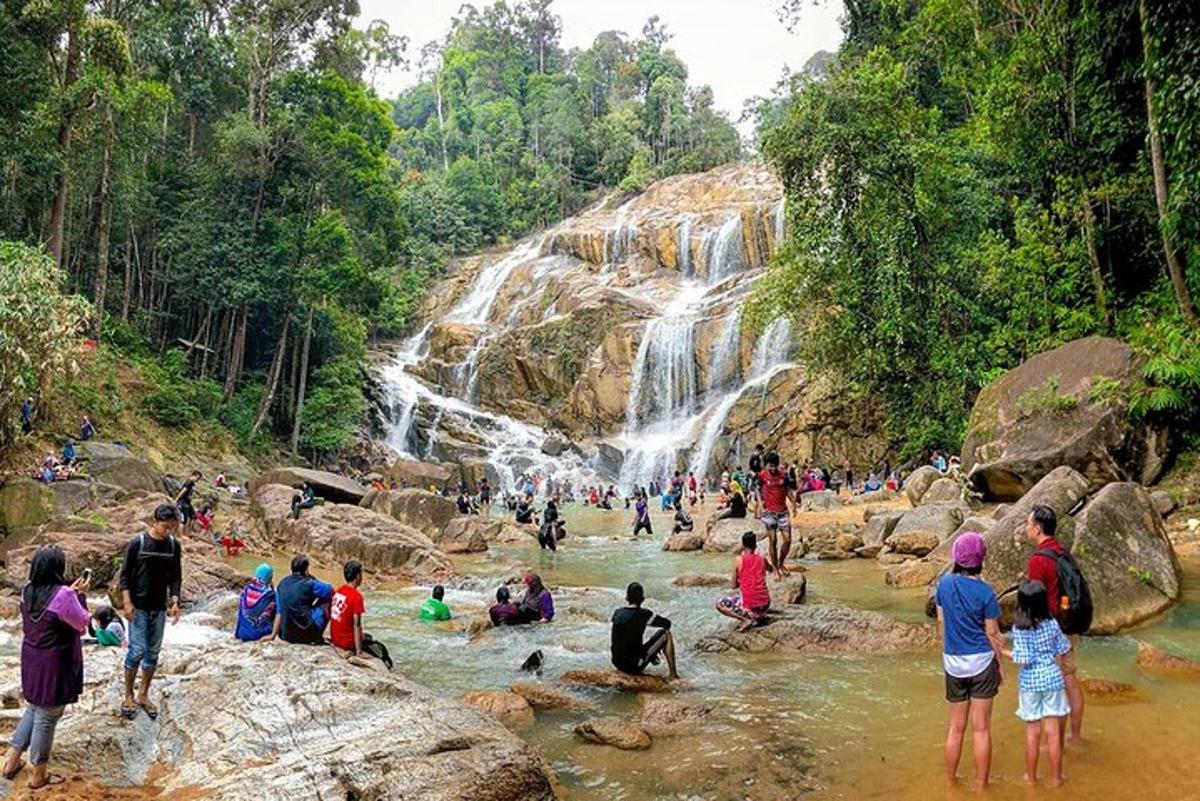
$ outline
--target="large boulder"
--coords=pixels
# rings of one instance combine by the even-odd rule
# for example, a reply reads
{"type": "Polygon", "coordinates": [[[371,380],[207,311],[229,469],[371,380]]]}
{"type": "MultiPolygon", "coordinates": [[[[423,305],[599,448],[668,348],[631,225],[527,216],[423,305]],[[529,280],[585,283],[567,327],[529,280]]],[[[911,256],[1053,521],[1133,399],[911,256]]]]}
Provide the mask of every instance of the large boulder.
{"type": "Polygon", "coordinates": [[[696,642],[696,650],[709,653],[719,653],[731,650],[751,652],[780,651],[819,654],[842,653],[887,653],[927,648],[935,642],[935,632],[932,626],[904,623],[879,613],[832,605],[790,606],[784,613],[771,616],[766,624],[738,632],[736,626],[723,624],[696,642]]]}
{"type": "Polygon", "coordinates": [[[887,540],[885,546],[893,553],[922,557],[928,554],[938,547],[940,540],[937,534],[931,531],[923,530],[893,533],[887,540]]]}
{"type": "Polygon", "coordinates": [[[447,525],[458,513],[457,506],[454,500],[423,489],[410,488],[395,491],[381,490],[369,490],[359,505],[392,517],[402,523],[420,531],[432,539],[436,539],[447,525]]]}
{"type": "Polygon", "coordinates": [[[0,536],[6,537],[36,528],[49,521],[54,513],[53,491],[43,483],[27,478],[20,478],[9,481],[0,488],[0,536]]]}
{"type": "Polygon", "coordinates": [[[1090,632],[1096,634],[1113,633],[1146,620],[1171,606],[1179,599],[1181,590],[1181,572],[1178,560],[1164,528],[1162,520],[1147,491],[1133,483],[1112,483],[1096,494],[1076,517],[1072,553],[1089,583],[1093,597],[1094,616],[1090,632]]]}
{"type": "Polygon", "coordinates": [[[906,513],[902,511],[887,511],[872,515],[867,522],[862,538],[864,546],[880,547],[894,531],[899,521],[906,513]]]}
{"type": "Polygon", "coordinates": [[[586,741],[610,746],[624,750],[643,750],[649,748],[652,742],[650,735],[637,723],[612,717],[589,718],[575,726],[575,734],[586,741]]]}
{"type": "Polygon", "coordinates": [[[296,489],[306,482],[312,486],[317,497],[335,503],[359,504],[367,494],[367,489],[348,477],[324,471],[295,467],[286,467],[268,471],[250,480],[250,491],[255,492],[268,485],[285,485],[296,489]]]}
{"type": "MultiPolygon", "coordinates": [[[[142,716],[128,723],[113,714],[119,699],[120,648],[88,652],[83,695],[57,728],[54,758],[58,768],[90,776],[102,786],[136,788],[153,784],[165,799],[201,796],[242,801],[267,797],[451,801],[547,801],[554,796],[550,771],[534,748],[516,738],[488,715],[436,694],[383,667],[376,660],[342,659],[334,649],[297,647],[278,642],[248,646],[228,638],[197,648],[177,645],[167,649],[154,686],[164,717],[155,725],[142,716]]],[[[4,686],[20,681],[16,663],[1,672],[4,686]]]]}
{"type": "Polygon", "coordinates": [[[515,729],[528,727],[534,723],[534,709],[523,696],[506,690],[480,690],[464,693],[461,698],[463,702],[490,715],[508,728],[515,729]]]}
{"type": "Polygon", "coordinates": [[[938,563],[925,561],[911,561],[889,567],[885,574],[885,582],[888,586],[900,589],[928,586],[937,578],[944,566],[938,563]]]}
{"type": "Polygon", "coordinates": [[[755,531],[760,540],[766,536],[760,524],[751,517],[737,519],[730,518],[718,520],[711,517],[707,525],[703,545],[703,550],[712,552],[727,553],[735,552],[741,548],[741,537],[745,531],[755,531]]]}
{"type": "Polygon", "coordinates": [[[453,476],[454,472],[451,466],[443,464],[403,458],[397,458],[387,469],[386,474],[388,479],[410,487],[428,488],[434,486],[440,488],[449,482],[453,476]]]}
{"type": "Polygon", "coordinates": [[[163,487],[160,477],[146,460],[136,455],[126,447],[118,443],[101,442],[94,440],[76,443],[77,456],[81,462],[81,472],[93,480],[127,490],[161,491],[163,487]]]}
{"type": "Polygon", "coordinates": [[[371,510],[348,504],[327,504],[304,510],[298,521],[292,518],[290,505],[294,490],[287,486],[268,484],[257,488],[253,495],[252,511],[261,524],[263,531],[276,547],[292,552],[304,552],[319,559],[343,562],[349,559],[358,559],[366,569],[383,573],[413,576],[426,576],[451,573],[452,565],[425,534],[390,517],[371,510]]]}
{"type": "Polygon", "coordinates": [[[920,502],[923,505],[934,503],[952,502],[962,500],[962,488],[957,481],[949,477],[937,478],[922,496],[920,502]]]}
{"type": "Polygon", "coordinates": [[[445,553],[475,553],[487,551],[489,540],[494,540],[502,525],[500,521],[492,521],[479,516],[457,516],[449,521],[441,533],[436,539],[438,545],[445,553]]]}
{"type": "Polygon", "coordinates": [[[671,535],[663,542],[662,549],[665,551],[693,551],[700,550],[704,547],[705,539],[702,535],[694,532],[679,532],[681,533],[671,535]]]}
{"type": "Polygon", "coordinates": [[[922,505],[906,513],[897,522],[884,542],[897,552],[923,555],[934,549],[960,526],[965,518],[964,507],[956,504],[922,505]],[[928,544],[928,549],[922,553],[901,547],[902,542],[919,543],[923,546],[928,544]]]}
{"type": "Polygon", "coordinates": [[[1086,477],[1093,492],[1109,482],[1153,483],[1162,472],[1168,455],[1169,431],[1163,425],[1132,418],[1128,412],[1131,389],[1140,378],[1145,359],[1124,342],[1102,337],[1087,337],[1035,356],[982,389],[971,414],[963,449],[962,464],[973,484],[990,499],[1017,500],[1055,467],[1068,465],[1086,477]]]}
{"type": "Polygon", "coordinates": [[[905,479],[904,490],[905,496],[913,507],[918,506],[926,492],[930,489],[933,483],[944,476],[940,471],[928,464],[917,469],[905,479]]]}
{"type": "Polygon", "coordinates": [[[837,494],[830,490],[809,491],[800,495],[800,511],[825,511],[840,508],[842,503],[837,494]]]}

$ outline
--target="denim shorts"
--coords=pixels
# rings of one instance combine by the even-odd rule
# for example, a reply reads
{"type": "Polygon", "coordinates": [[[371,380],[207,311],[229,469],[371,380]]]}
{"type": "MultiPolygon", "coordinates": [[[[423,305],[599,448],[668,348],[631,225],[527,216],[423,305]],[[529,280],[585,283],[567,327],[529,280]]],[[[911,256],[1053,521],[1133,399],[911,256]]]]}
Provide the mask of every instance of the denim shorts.
{"type": "Polygon", "coordinates": [[[137,669],[140,663],[142,670],[152,670],[156,668],[165,628],[167,614],[165,610],[147,610],[135,609],[134,614],[129,623],[128,638],[128,647],[125,658],[125,668],[129,670],[137,669]]]}
{"type": "Polygon", "coordinates": [[[1050,691],[1034,691],[1020,690],[1017,716],[1027,722],[1035,722],[1047,717],[1064,717],[1070,714],[1070,705],[1064,688],[1050,691]]]}

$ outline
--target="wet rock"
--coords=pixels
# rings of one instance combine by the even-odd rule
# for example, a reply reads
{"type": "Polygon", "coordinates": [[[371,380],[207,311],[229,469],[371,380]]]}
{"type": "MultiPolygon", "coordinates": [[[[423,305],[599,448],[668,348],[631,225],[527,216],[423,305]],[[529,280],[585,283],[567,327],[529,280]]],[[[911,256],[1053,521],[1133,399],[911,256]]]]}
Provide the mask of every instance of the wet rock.
{"type": "Polygon", "coordinates": [[[589,718],[574,727],[575,734],[586,741],[609,746],[624,750],[641,750],[648,749],[652,743],[650,735],[636,723],[612,717],[589,718]]]}
{"type": "Polygon", "coordinates": [[[423,489],[409,488],[395,491],[383,490],[369,490],[361,502],[361,506],[389,516],[406,525],[416,529],[436,541],[441,535],[447,524],[458,515],[457,506],[454,500],[423,489]]]}
{"type": "Polygon", "coordinates": [[[838,535],[836,542],[836,549],[843,552],[850,553],[855,551],[864,544],[862,538],[854,533],[845,532],[838,535]]]}
{"type": "Polygon", "coordinates": [[[493,717],[509,729],[516,729],[528,727],[534,723],[534,711],[528,700],[521,695],[506,690],[481,690],[464,693],[460,699],[466,704],[480,710],[493,717]]]}
{"type": "Polygon", "coordinates": [[[914,471],[905,481],[904,490],[905,496],[913,507],[918,506],[926,492],[930,489],[933,483],[943,477],[942,473],[930,465],[925,465],[914,471]]]}
{"type": "Polygon", "coordinates": [[[266,485],[257,489],[253,495],[252,512],[275,547],[333,561],[359,560],[367,570],[393,574],[423,575],[448,574],[453,571],[451,563],[424,534],[380,513],[349,504],[327,504],[303,511],[298,521],[292,519],[290,505],[294,490],[282,485],[266,485]]]}
{"type": "Polygon", "coordinates": [[[807,584],[806,575],[802,572],[792,572],[780,582],[770,584],[769,589],[773,606],[784,605],[796,605],[801,604],[805,601],[807,584]]]}
{"type": "MultiPolygon", "coordinates": [[[[153,782],[165,799],[191,797],[200,787],[205,797],[243,799],[279,796],[315,798],[410,798],[425,801],[548,801],[554,797],[550,771],[534,748],[514,737],[492,718],[455,700],[443,698],[370,660],[343,660],[330,648],[305,648],[277,642],[248,645],[228,639],[199,648],[166,647],[154,691],[163,715],[156,726],[142,716],[128,723],[113,714],[118,700],[115,684],[123,655],[120,649],[100,649],[87,653],[84,694],[57,728],[54,755],[56,769],[92,776],[105,785],[141,786],[153,782]]],[[[0,686],[17,679],[15,666],[0,677],[0,686]]]]}
{"type": "Polygon", "coordinates": [[[936,533],[928,531],[909,531],[904,533],[899,532],[892,534],[884,544],[895,553],[920,557],[927,555],[939,545],[939,539],[936,533]]]}
{"type": "Polygon", "coordinates": [[[550,434],[545,438],[541,444],[540,449],[543,454],[554,456],[558,456],[568,449],[570,445],[569,441],[557,434],[550,434]]]}
{"type": "Polygon", "coordinates": [[[150,492],[162,491],[163,486],[159,475],[147,461],[120,444],[93,440],[76,443],[77,457],[81,460],[83,473],[92,480],[127,490],[138,490],[150,492]]]}
{"type": "Polygon", "coordinates": [[[712,702],[702,699],[667,697],[645,694],[639,696],[639,720],[642,729],[655,738],[694,733],[696,725],[704,722],[709,718],[714,707],[712,702]]]}
{"type": "Polygon", "coordinates": [[[943,477],[935,480],[921,498],[921,504],[950,502],[962,500],[962,488],[953,478],[943,477]]]}
{"type": "Polygon", "coordinates": [[[901,518],[906,514],[902,511],[886,511],[872,516],[868,521],[863,536],[863,544],[869,546],[881,546],[894,531],[901,518]]]}
{"type": "Polygon", "coordinates": [[[725,574],[707,573],[686,573],[676,576],[673,580],[674,586],[681,587],[721,587],[728,586],[730,582],[730,576],[725,574]]]}
{"type": "Polygon", "coordinates": [[[509,691],[525,699],[534,710],[562,710],[575,711],[593,708],[593,704],[588,701],[560,688],[538,682],[518,682],[511,685],[509,691]]]}
{"type": "Polygon", "coordinates": [[[287,467],[268,471],[250,480],[250,487],[252,494],[269,485],[283,485],[293,488],[299,488],[306,481],[312,486],[317,497],[333,503],[359,504],[366,495],[367,489],[348,477],[333,473],[296,467],[287,467]]]}
{"type": "Polygon", "coordinates": [[[1173,673],[1194,676],[1200,676],[1200,662],[1175,655],[1143,641],[1138,641],[1137,664],[1139,668],[1148,671],[1173,673]]]}
{"type": "Polygon", "coordinates": [[[800,495],[800,511],[825,511],[840,508],[842,504],[837,494],[829,489],[804,493],[800,495]]]}
{"type": "MultiPolygon", "coordinates": [[[[613,476],[619,475],[625,458],[625,452],[615,444],[605,441],[596,442],[596,450],[601,471],[613,476]]],[[[627,395],[621,402],[622,415],[627,404],[627,395]]]]}
{"type": "Polygon", "coordinates": [[[944,568],[944,564],[922,561],[911,561],[906,563],[890,567],[885,574],[885,583],[889,586],[900,589],[928,586],[938,577],[944,568]]]}
{"type": "Polygon", "coordinates": [[[489,539],[494,540],[501,526],[500,522],[474,515],[456,517],[449,521],[436,541],[439,548],[447,554],[486,552],[489,539]]]}
{"type": "Polygon", "coordinates": [[[781,614],[771,616],[766,624],[739,633],[735,626],[722,623],[713,632],[696,641],[695,650],[708,653],[719,653],[731,650],[751,652],[778,651],[806,653],[887,653],[928,648],[935,643],[935,632],[932,626],[903,623],[879,613],[832,605],[792,606],[781,614]]]}
{"type": "Polygon", "coordinates": [[[916,557],[910,555],[890,552],[883,552],[877,555],[877,562],[883,565],[898,565],[913,561],[916,557]]]}
{"type": "Polygon", "coordinates": [[[1087,678],[1079,680],[1089,703],[1098,703],[1102,705],[1113,705],[1144,700],[1144,695],[1138,688],[1131,684],[1094,678],[1087,678]]]}
{"type": "Polygon", "coordinates": [[[1155,508],[1162,517],[1166,518],[1174,512],[1178,505],[1174,496],[1163,490],[1157,490],[1150,493],[1151,500],[1155,508]]]}
{"type": "Polygon", "coordinates": [[[663,542],[662,549],[665,551],[693,551],[700,550],[704,547],[705,541],[703,536],[694,532],[680,532],[669,537],[663,542]]]}
{"type": "Polygon", "coordinates": [[[1084,475],[1092,492],[1111,482],[1153,483],[1162,472],[1168,452],[1169,432],[1166,426],[1132,418],[1127,412],[1133,386],[1140,378],[1145,359],[1124,342],[1102,337],[1087,337],[1040,354],[998,378],[978,393],[963,447],[962,464],[972,482],[990,499],[1017,500],[1054,468],[1065,465],[1084,475]]]}
{"type": "Polygon", "coordinates": [[[387,469],[386,474],[389,480],[415,487],[428,489],[431,485],[440,489],[452,480],[453,470],[449,465],[403,458],[398,458],[387,469]]]}
{"type": "Polygon", "coordinates": [[[664,677],[652,674],[631,675],[614,670],[592,670],[578,669],[564,672],[558,679],[563,684],[617,689],[626,692],[661,692],[672,688],[672,684],[664,677]]]}
{"type": "Polygon", "coordinates": [[[878,557],[882,549],[883,545],[864,545],[854,550],[855,555],[861,558],[869,559],[873,559],[878,557]]]}
{"type": "Polygon", "coordinates": [[[855,553],[845,551],[835,548],[829,549],[823,549],[816,552],[816,559],[823,561],[837,561],[855,558],[855,553]]]}
{"type": "Polygon", "coordinates": [[[738,551],[741,547],[741,538],[743,533],[747,531],[755,531],[760,541],[766,538],[765,532],[761,531],[761,525],[754,519],[748,517],[739,519],[726,519],[720,520],[710,519],[706,529],[703,545],[703,550],[712,552],[729,553],[738,551]]]}

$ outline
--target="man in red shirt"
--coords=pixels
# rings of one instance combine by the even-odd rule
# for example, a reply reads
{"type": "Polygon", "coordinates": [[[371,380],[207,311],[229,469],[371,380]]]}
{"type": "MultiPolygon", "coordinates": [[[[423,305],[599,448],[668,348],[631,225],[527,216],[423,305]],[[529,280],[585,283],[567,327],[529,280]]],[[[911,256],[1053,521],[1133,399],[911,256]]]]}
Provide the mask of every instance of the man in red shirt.
{"type": "Polygon", "coordinates": [[[358,589],[362,580],[362,566],[357,560],[350,560],[344,566],[343,572],[346,583],[332,595],[331,608],[330,640],[335,647],[358,654],[363,652],[362,616],[365,612],[364,597],[358,589]]]}
{"type": "MultiPolygon", "coordinates": [[[[1069,556],[1069,551],[1056,539],[1057,517],[1055,510],[1042,504],[1034,507],[1027,520],[1026,537],[1033,544],[1035,551],[1028,560],[1027,573],[1030,580],[1041,582],[1046,587],[1049,612],[1056,617],[1060,616],[1061,598],[1058,580],[1058,568],[1055,559],[1037,551],[1049,551],[1069,556]]],[[[1078,743],[1082,738],[1082,726],[1085,702],[1083,692],[1078,677],[1077,652],[1079,636],[1070,634],[1071,650],[1059,658],[1070,708],[1070,738],[1078,743]]],[[[1065,725],[1060,731],[1066,732],[1065,725]]]]}
{"type": "Polygon", "coordinates": [[[789,514],[790,499],[789,494],[790,484],[787,472],[779,468],[780,459],[777,453],[772,452],[767,455],[766,461],[767,467],[757,475],[762,501],[762,510],[761,518],[769,537],[768,556],[775,577],[778,581],[789,572],[785,564],[791,548],[791,536],[789,514]]]}

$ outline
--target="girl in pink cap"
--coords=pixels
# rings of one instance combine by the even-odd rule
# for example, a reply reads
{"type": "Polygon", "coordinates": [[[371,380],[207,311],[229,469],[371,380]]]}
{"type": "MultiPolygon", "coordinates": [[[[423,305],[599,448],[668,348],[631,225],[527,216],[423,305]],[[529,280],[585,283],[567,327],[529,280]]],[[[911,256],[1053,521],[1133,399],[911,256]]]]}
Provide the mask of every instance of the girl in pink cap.
{"type": "Polygon", "coordinates": [[[995,591],[980,578],[987,548],[983,536],[974,532],[965,532],[957,538],[952,547],[953,569],[939,580],[935,594],[939,632],[942,640],[946,698],[950,705],[950,718],[945,750],[946,776],[950,784],[956,783],[958,765],[969,720],[971,724],[977,789],[984,789],[988,786],[991,758],[990,718],[993,702],[1003,678],[1000,657],[1005,645],[999,630],[1000,611],[995,591]]]}

